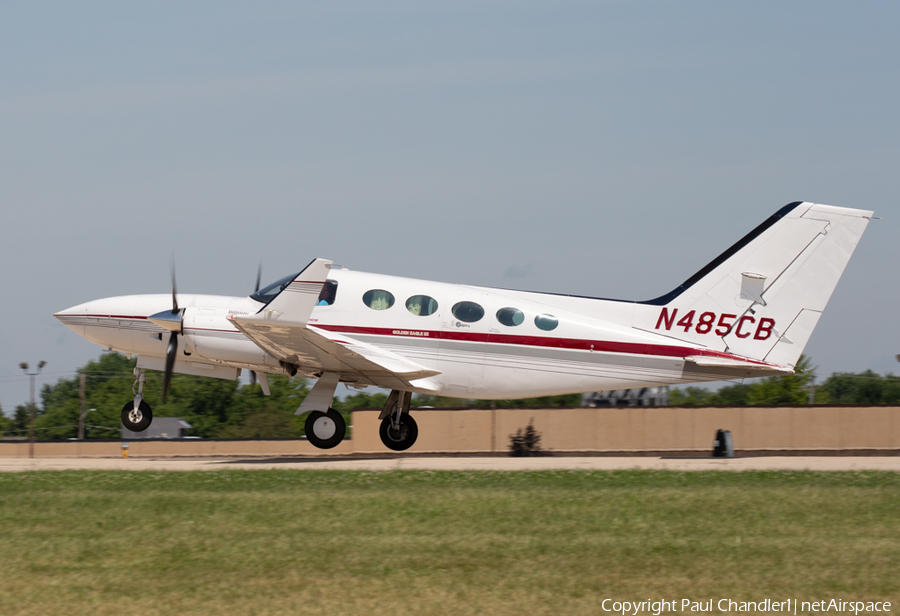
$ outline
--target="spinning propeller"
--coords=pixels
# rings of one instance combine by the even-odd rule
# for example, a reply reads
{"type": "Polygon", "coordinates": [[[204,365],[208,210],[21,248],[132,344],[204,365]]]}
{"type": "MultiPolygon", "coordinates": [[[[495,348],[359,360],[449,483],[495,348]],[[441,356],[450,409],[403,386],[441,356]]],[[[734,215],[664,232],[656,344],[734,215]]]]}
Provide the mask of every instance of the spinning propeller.
{"type": "Polygon", "coordinates": [[[175,270],[173,264],[172,271],[172,309],[163,311],[150,316],[148,320],[159,326],[171,332],[166,350],[165,369],[161,402],[165,403],[177,353],[177,335],[183,332],[183,318],[184,310],[178,307],[176,288],[175,270]]]}
{"type": "MultiPolygon", "coordinates": [[[[262,271],[262,265],[260,261],[258,268],[258,270],[254,293],[258,292],[260,288],[261,279],[262,271]]],[[[256,372],[250,370],[250,383],[251,387],[255,387],[257,381],[257,377],[256,372]]]]}
{"type": "MultiPolygon", "coordinates": [[[[165,404],[169,387],[177,354],[178,343],[177,339],[178,335],[183,333],[183,323],[184,309],[180,309],[178,305],[176,286],[175,268],[173,264],[172,271],[172,309],[163,311],[149,316],[148,320],[160,327],[171,332],[166,350],[164,380],[161,401],[165,404]]],[[[262,267],[261,262],[258,269],[254,293],[259,291],[261,281],[262,267]]],[[[256,372],[250,371],[250,385],[255,386],[257,381],[256,372]]]]}

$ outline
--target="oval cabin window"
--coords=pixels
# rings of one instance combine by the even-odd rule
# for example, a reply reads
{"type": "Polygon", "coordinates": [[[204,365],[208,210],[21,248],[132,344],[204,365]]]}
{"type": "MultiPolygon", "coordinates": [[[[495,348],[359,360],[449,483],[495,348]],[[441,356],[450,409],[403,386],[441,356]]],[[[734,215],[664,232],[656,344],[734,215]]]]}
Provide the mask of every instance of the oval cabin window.
{"type": "Polygon", "coordinates": [[[524,321],[524,315],[522,311],[518,309],[510,307],[502,308],[496,313],[497,320],[503,325],[510,327],[521,325],[524,321]]]}
{"type": "Polygon", "coordinates": [[[478,303],[467,301],[463,301],[454,305],[451,311],[454,316],[460,321],[468,323],[473,323],[478,321],[484,317],[484,309],[478,303]]]}
{"type": "Polygon", "coordinates": [[[425,295],[416,295],[409,298],[406,302],[406,307],[410,313],[419,316],[427,316],[436,312],[438,307],[437,301],[430,297],[425,295]]]}
{"type": "Polygon", "coordinates": [[[558,319],[552,315],[548,314],[541,314],[535,317],[535,325],[540,329],[546,331],[554,330],[559,325],[558,319]]]}
{"type": "Polygon", "coordinates": [[[367,291],[363,296],[363,302],[370,308],[374,310],[386,310],[393,306],[395,299],[391,293],[385,290],[380,290],[379,289],[367,291]]]}

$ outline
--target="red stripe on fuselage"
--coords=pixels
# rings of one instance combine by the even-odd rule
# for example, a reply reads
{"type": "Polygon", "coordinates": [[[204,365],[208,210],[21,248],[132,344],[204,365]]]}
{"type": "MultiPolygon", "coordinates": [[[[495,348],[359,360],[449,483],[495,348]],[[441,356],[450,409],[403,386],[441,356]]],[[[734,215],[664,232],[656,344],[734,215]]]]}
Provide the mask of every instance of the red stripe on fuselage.
{"type": "MultiPolygon", "coordinates": [[[[429,330],[427,338],[471,342],[508,344],[526,346],[639,355],[648,355],[683,358],[694,355],[699,355],[724,358],[745,362],[749,364],[769,366],[767,363],[749,359],[723,352],[692,347],[654,344],[560,338],[556,337],[501,334],[487,334],[470,332],[442,331],[429,330]]],[[[362,334],[422,339],[422,337],[394,333],[397,328],[382,328],[315,324],[314,327],[328,331],[352,334],[362,334]]]]}
{"type": "Polygon", "coordinates": [[[62,316],[67,317],[94,318],[126,319],[146,320],[149,318],[146,316],[122,315],[90,314],[86,314],[82,315],[78,314],[67,314],[62,316]]]}

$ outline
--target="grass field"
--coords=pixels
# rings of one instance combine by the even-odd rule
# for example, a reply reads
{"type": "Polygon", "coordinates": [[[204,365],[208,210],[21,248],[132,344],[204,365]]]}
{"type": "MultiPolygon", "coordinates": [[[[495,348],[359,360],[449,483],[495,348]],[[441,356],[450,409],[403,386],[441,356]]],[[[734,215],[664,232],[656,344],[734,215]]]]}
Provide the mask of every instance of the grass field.
{"type": "Polygon", "coordinates": [[[692,599],[892,599],[895,613],[900,589],[900,473],[742,472],[685,473],[664,471],[594,472],[400,472],[282,471],[141,472],[48,472],[0,474],[0,614],[261,614],[602,614],[601,600],[692,599]]]}

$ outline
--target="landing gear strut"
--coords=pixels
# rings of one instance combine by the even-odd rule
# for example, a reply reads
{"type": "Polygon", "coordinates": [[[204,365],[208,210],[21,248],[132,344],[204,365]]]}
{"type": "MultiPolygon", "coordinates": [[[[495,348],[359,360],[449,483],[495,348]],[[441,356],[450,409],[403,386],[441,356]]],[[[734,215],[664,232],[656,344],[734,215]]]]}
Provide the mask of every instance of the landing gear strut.
{"type": "Polygon", "coordinates": [[[125,428],[133,432],[141,432],[147,429],[150,425],[153,419],[151,408],[143,399],[142,393],[145,380],[144,368],[135,368],[135,373],[136,379],[133,387],[134,399],[126,403],[123,408],[121,415],[121,420],[125,428]]]}
{"type": "Polygon", "coordinates": [[[346,431],[346,424],[341,414],[330,407],[327,412],[315,411],[310,412],[305,423],[305,431],[307,439],[314,446],[321,449],[329,449],[338,445],[344,438],[346,431]]]}
{"type": "Polygon", "coordinates": [[[409,408],[411,396],[410,392],[399,391],[395,390],[390,395],[380,416],[382,420],[379,432],[383,444],[390,449],[396,451],[404,451],[408,449],[416,442],[418,434],[417,424],[409,413],[409,408]]]}

